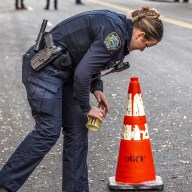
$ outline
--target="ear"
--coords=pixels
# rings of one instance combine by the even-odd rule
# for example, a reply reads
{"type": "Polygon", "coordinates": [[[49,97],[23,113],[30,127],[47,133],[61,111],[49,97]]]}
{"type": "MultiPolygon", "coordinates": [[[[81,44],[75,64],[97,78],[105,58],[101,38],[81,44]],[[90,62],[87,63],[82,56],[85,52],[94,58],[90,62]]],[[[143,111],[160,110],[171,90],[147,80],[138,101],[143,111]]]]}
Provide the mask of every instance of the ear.
{"type": "Polygon", "coordinates": [[[138,28],[135,32],[135,38],[138,39],[138,38],[143,37],[144,39],[145,34],[146,33],[140,30],[138,28]]]}
{"type": "Polygon", "coordinates": [[[141,31],[138,32],[138,37],[143,37],[144,39],[145,33],[146,32],[141,31]]]}

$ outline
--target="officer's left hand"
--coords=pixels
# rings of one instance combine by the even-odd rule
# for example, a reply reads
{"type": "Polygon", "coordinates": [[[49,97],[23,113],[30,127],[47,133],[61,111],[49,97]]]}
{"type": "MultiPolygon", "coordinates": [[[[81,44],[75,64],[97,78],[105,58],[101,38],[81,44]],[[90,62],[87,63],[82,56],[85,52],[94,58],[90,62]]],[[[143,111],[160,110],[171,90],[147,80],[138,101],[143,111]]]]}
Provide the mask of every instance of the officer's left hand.
{"type": "Polygon", "coordinates": [[[104,106],[106,114],[107,113],[109,113],[109,105],[105,96],[103,92],[99,90],[98,90],[94,92],[94,95],[97,100],[99,104],[99,106],[104,106]]]}

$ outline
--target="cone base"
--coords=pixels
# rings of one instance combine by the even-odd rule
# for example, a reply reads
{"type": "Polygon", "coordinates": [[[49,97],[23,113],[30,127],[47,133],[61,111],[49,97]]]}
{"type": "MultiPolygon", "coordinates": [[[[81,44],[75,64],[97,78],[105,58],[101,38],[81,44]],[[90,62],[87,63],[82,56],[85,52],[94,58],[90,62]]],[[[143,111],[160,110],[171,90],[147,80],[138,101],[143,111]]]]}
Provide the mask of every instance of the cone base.
{"type": "Polygon", "coordinates": [[[163,190],[164,187],[163,182],[160,176],[156,176],[156,181],[145,182],[140,184],[130,184],[120,183],[115,181],[115,177],[110,177],[109,180],[109,188],[112,190],[119,191],[138,190],[156,190],[160,191],[163,190]]]}

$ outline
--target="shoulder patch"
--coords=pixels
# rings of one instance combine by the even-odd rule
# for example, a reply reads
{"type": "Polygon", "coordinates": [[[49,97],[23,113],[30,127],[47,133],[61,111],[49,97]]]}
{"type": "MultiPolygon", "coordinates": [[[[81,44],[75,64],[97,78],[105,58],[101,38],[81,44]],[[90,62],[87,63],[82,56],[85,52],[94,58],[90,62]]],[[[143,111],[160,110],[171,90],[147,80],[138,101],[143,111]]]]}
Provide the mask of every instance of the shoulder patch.
{"type": "Polygon", "coordinates": [[[116,50],[120,48],[121,46],[121,41],[120,36],[115,32],[110,33],[105,39],[104,42],[108,50],[116,50]]]}

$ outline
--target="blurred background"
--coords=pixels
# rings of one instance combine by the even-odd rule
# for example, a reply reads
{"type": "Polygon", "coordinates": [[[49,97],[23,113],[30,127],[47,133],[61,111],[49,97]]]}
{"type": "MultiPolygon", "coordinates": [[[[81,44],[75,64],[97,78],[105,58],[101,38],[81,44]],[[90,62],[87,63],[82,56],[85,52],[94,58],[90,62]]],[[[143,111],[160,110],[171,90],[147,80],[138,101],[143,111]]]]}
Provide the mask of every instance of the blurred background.
{"type": "MultiPolygon", "coordinates": [[[[49,19],[47,31],[66,18],[80,12],[99,9],[108,9],[128,15],[131,11],[144,6],[156,8],[161,14],[165,30],[163,40],[156,47],[147,49],[143,53],[136,51],[127,56],[125,60],[130,62],[131,68],[121,73],[109,75],[103,78],[105,88],[103,88],[110,104],[111,112],[106,118],[103,124],[100,132],[89,132],[89,155],[88,157],[90,192],[104,192],[109,191],[108,186],[108,178],[115,175],[120,139],[120,135],[122,128],[124,115],[127,99],[127,93],[130,77],[135,76],[139,77],[145,109],[157,175],[161,176],[165,186],[164,192],[188,192],[192,191],[192,149],[191,145],[192,135],[191,127],[192,123],[192,9],[192,0],[117,0],[81,0],[81,4],[76,4],[76,0],[58,0],[58,5],[56,10],[51,0],[49,10],[45,10],[46,5],[46,1],[42,0],[24,0],[24,9],[16,9],[15,5],[15,1],[12,0],[0,1],[0,168],[26,135],[33,129],[34,122],[30,114],[30,109],[27,102],[24,87],[21,81],[22,56],[29,47],[34,44],[43,19],[49,19]]],[[[62,157],[62,134],[60,139],[50,152],[44,159],[20,190],[18,192],[57,192],[61,191],[61,181],[62,169],[61,165],[62,157]]],[[[92,97],[91,104],[96,104],[92,97]]]]}

